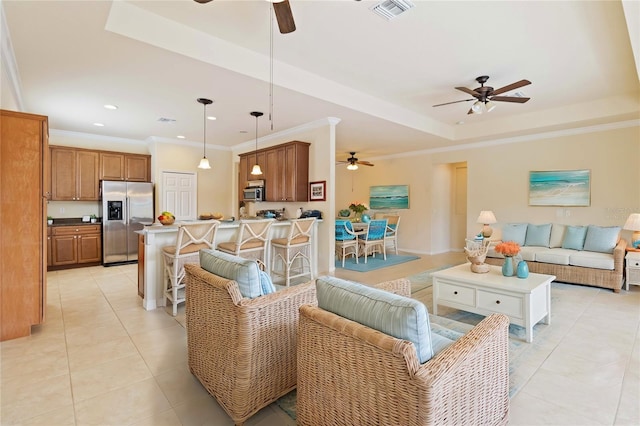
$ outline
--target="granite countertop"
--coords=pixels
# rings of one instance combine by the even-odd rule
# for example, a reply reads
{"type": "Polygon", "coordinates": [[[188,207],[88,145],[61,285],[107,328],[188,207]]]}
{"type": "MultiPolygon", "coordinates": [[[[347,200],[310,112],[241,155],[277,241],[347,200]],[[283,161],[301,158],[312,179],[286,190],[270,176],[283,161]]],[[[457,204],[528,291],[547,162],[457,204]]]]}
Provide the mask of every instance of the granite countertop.
{"type": "Polygon", "coordinates": [[[53,224],[48,226],[54,227],[63,226],[69,226],[90,225],[101,225],[100,219],[99,217],[97,223],[83,222],[81,218],[53,218],[53,224]]]}

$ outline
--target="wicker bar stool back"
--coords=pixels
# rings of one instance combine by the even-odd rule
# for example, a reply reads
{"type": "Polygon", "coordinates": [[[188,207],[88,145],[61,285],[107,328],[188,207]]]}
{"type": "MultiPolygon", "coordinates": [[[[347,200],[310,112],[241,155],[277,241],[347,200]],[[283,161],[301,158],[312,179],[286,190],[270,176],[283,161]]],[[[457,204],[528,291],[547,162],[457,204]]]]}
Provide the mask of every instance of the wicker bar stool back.
{"type": "Polygon", "coordinates": [[[311,252],[313,229],[316,218],[309,218],[292,220],[287,237],[274,239],[271,240],[272,258],[272,265],[271,272],[272,276],[276,276],[283,277],[285,285],[289,287],[291,278],[295,278],[308,275],[310,280],[314,279],[313,272],[314,267],[311,252]]]}
{"type": "Polygon", "coordinates": [[[274,219],[250,220],[241,220],[237,236],[235,241],[222,242],[217,245],[218,250],[248,259],[253,259],[257,261],[261,270],[268,271],[268,245],[270,229],[274,222],[274,219]]]}

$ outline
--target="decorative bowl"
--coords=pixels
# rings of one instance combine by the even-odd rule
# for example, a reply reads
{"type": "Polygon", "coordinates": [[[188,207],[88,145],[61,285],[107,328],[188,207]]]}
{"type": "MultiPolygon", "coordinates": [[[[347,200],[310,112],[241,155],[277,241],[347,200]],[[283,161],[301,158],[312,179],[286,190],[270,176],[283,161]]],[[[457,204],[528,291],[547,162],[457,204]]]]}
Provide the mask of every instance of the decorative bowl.
{"type": "Polygon", "coordinates": [[[343,209],[339,211],[339,216],[341,217],[345,217],[345,218],[350,216],[351,212],[351,211],[347,209],[343,209]]]}
{"type": "Polygon", "coordinates": [[[162,225],[171,225],[175,222],[175,218],[169,218],[165,217],[165,218],[161,220],[159,218],[160,223],[162,223],[162,225]]]}

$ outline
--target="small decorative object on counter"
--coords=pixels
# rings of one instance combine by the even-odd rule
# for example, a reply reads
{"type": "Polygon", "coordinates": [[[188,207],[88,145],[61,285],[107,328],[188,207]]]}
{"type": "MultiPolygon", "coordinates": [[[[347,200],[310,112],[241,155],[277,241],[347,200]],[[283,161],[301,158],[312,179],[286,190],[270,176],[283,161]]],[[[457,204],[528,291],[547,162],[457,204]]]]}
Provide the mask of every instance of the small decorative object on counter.
{"type": "Polygon", "coordinates": [[[162,225],[172,225],[175,221],[175,217],[171,212],[165,211],[164,212],[163,211],[159,217],[158,215],[158,219],[162,225]]]}
{"type": "Polygon", "coordinates": [[[90,217],[90,222],[92,223],[96,223],[97,221],[97,216],[95,214],[91,214],[90,217]]]}
{"type": "Polygon", "coordinates": [[[529,270],[527,262],[525,260],[521,260],[518,264],[517,269],[517,277],[522,279],[527,278],[529,274],[529,270]]]}
{"type": "Polygon", "coordinates": [[[303,207],[301,207],[296,210],[296,215],[295,213],[296,218],[300,218],[302,214],[303,209],[301,208],[303,207]]]}
{"type": "Polygon", "coordinates": [[[52,225],[53,223],[53,218],[51,216],[47,216],[47,223],[48,225],[52,225]]]}

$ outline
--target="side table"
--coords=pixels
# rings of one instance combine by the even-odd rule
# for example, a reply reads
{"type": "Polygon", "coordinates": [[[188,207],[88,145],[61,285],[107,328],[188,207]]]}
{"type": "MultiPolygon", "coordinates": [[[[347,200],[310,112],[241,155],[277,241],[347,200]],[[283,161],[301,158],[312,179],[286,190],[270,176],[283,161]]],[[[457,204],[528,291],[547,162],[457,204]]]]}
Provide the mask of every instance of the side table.
{"type": "Polygon", "coordinates": [[[629,284],[634,285],[640,285],[640,251],[634,251],[628,250],[628,251],[625,257],[626,263],[626,269],[625,290],[628,291],[629,289],[629,284]]]}

